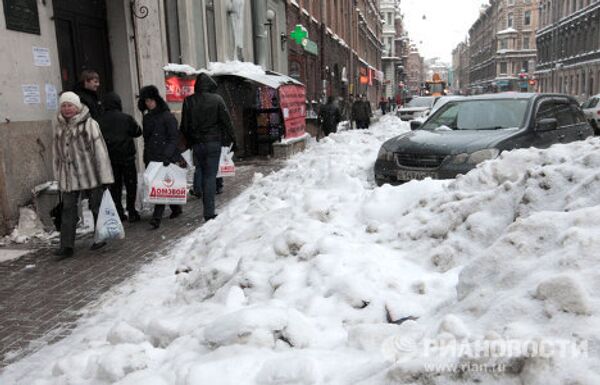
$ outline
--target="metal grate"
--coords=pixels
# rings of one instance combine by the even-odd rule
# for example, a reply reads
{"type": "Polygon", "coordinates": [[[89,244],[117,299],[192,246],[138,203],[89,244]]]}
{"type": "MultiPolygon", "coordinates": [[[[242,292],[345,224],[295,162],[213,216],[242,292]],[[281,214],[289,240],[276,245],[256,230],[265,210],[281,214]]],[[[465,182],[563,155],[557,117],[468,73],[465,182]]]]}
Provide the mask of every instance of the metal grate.
{"type": "Polygon", "coordinates": [[[439,167],[445,158],[445,155],[419,154],[400,153],[396,153],[395,156],[396,162],[399,166],[411,168],[426,169],[435,169],[439,167]]]}

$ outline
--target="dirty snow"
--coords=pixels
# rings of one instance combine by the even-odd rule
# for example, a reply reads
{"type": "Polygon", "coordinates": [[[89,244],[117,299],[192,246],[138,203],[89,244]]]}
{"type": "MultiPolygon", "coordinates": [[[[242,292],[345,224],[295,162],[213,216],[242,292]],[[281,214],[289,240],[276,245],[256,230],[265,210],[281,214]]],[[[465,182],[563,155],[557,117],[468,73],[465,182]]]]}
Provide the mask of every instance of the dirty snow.
{"type": "Polygon", "coordinates": [[[600,384],[598,341],[600,304],[594,295],[600,288],[600,140],[594,138],[545,150],[516,150],[483,164],[469,174],[450,181],[426,180],[376,188],[371,171],[380,143],[410,127],[389,114],[369,130],[350,130],[331,135],[288,162],[287,167],[272,175],[256,175],[252,186],[229,204],[214,221],[208,223],[167,251],[167,255],[109,294],[81,322],[71,336],[8,367],[0,375],[0,383],[5,384],[247,384],[500,384],[505,385],[600,384]],[[425,357],[421,343],[427,339],[474,344],[480,341],[525,340],[539,341],[552,338],[588,344],[587,356],[559,355],[529,357],[526,351],[509,357],[425,357]],[[471,370],[445,370],[426,367],[429,363],[506,365],[501,373],[471,370]]]}

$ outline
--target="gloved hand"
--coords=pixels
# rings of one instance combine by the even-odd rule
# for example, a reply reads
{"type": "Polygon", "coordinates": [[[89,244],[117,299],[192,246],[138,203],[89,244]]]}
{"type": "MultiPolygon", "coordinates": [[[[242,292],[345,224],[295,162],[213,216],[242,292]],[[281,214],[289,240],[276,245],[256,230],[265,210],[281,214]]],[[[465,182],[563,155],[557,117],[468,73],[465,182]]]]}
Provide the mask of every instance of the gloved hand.
{"type": "Polygon", "coordinates": [[[183,168],[187,168],[188,165],[186,161],[184,160],[186,159],[181,159],[178,163],[179,167],[183,168]]]}
{"type": "Polygon", "coordinates": [[[163,164],[164,167],[168,167],[170,164],[170,162],[168,161],[164,161],[163,164]]]}
{"type": "Polygon", "coordinates": [[[102,187],[103,190],[105,190],[109,189],[111,185],[109,184],[103,184],[102,187]]]}
{"type": "Polygon", "coordinates": [[[234,141],[231,145],[231,152],[235,152],[233,153],[237,152],[237,145],[234,141]]]}

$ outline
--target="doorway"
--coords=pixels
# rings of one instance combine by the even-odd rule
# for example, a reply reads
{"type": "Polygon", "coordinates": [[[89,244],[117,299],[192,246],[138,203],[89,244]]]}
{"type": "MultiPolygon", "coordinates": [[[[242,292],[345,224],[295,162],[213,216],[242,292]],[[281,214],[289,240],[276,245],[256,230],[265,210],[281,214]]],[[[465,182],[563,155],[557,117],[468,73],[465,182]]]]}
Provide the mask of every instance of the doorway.
{"type": "Polygon", "coordinates": [[[91,69],[99,72],[101,83],[99,94],[113,90],[112,75],[112,69],[107,27],[107,17],[105,0],[53,0],[55,27],[56,31],[62,83],[63,90],[71,90],[77,82],[79,73],[85,69],[91,69]]]}

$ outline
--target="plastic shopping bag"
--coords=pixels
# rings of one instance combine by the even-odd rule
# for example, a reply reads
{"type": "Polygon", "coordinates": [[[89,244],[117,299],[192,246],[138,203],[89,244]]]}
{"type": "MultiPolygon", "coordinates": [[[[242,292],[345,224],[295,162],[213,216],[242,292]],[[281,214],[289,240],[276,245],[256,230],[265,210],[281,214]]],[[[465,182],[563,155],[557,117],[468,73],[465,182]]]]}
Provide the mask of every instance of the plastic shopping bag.
{"type": "Polygon", "coordinates": [[[125,235],[124,229],[109,190],[107,188],[103,194],[96,225],[94,240],[97,243],[112,239],[123,239],[125,235]]]}
{"type": "Polygon", "coordinates": [[[155,204],[181,205],[186,204],[187,198],[187,177],[186,179],[187,170],[176,165],[172,164],[166,167],[160,162],[150,162],[144,174],[144,202],[155,204]]]}
{"type": "Polygon", "coordinates": [[[235,165],[232,159],[234,154],[229,147],[222,147],[221,152],[218,172],[217,174],[217,178],[222,177],[226,177],[235,176],[235,165]]]}

